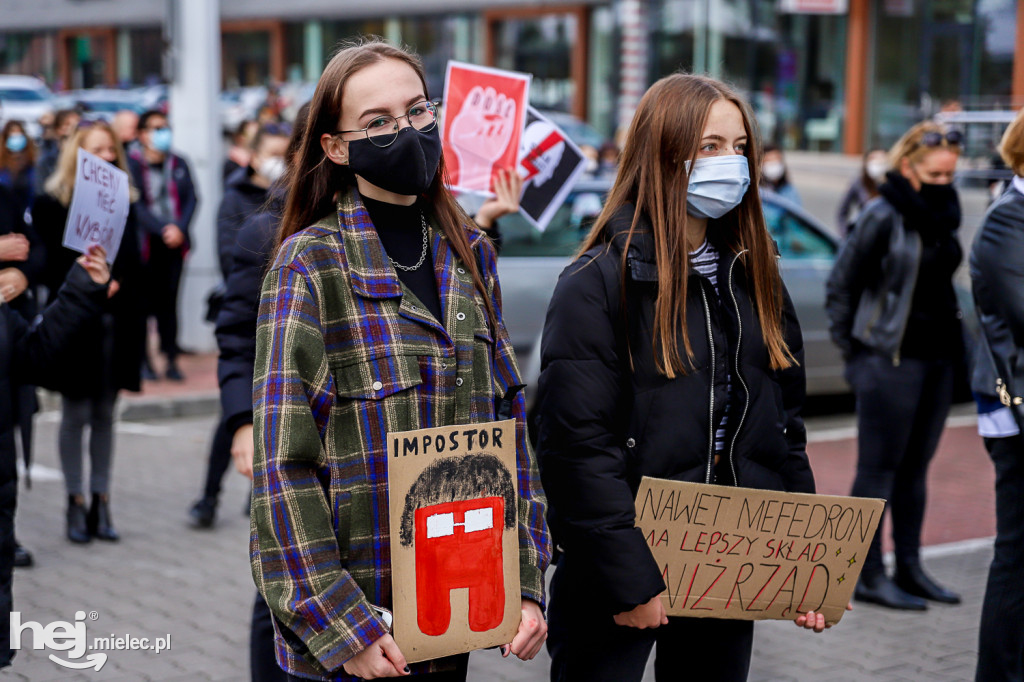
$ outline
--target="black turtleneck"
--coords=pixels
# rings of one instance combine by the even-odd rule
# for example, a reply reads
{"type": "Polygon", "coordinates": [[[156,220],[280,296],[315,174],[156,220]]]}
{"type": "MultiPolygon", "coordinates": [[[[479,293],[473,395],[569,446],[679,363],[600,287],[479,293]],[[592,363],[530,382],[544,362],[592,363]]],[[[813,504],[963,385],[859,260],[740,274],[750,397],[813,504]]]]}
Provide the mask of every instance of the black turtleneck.
{"type": "Polygon", "coordinates": [[[961,330],[958,318],[958,303],[952,281],[954,274],[962,259],[962,250],[955,232],[960,222],[960,210],[955,190],[933,185],[924,185],[925,191],[919,192],[900,173],[890,172],[885,183],[879,188],[880,192],[901,214],[906,229],[917,232],[921,236],[922,252],[910,312],[900,351],[902,356],[921,359],[953,360],[963,353],[961,330]]]}
{"type": "MultiPolygon", "coordinates": [[[[380,201],[360,195],[383,246],[387,256],[401,265],[412,266],[419,260],[423,250],[421,215],[422,211],[419,201],[409,207],[380,201]]],[[[437,320],[443,324],[438,288],[434,271],[431,246],[428,240],[426,257],[420,267],[411,272],[395,267],[398,277],[437,320]]]]}

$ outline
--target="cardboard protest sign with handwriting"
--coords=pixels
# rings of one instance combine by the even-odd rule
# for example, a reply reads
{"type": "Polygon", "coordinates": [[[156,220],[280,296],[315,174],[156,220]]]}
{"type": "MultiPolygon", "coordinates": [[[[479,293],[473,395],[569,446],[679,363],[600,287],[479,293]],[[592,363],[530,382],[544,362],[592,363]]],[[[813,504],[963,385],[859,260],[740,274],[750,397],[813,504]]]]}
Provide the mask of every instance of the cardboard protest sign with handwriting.
{"type": "Polygon", "coordinates": [[[388,434],[388,466],[394,619],[393,636],[408,661],[415,662],[510,643],[515,636],[521,617],[519,562],[515,420],[417,430],[388,434]]]}
{"type": "Polygon", "coordinates": [[[850,600],[870,544],[882,515],[885,500],[779,492],[681,482],[643,477],[636,500],[636,526],[643,530],[668,588],[661,596],[668,615],[752,620],[773,619],[791,620],[808,611],[821,612],[830,625],[839,622],[850,600]]]}
{"type": "Polygon", "coordinates": [[[581,151],[564,132],[534,109],[529,106],[526,126],[522,137],[519,172],[523,180],[523,190],[520,202],[521,211],[538,230],[544,231],[585,168],[586,160],[581,151]]]}
{"type": "Polygon", "coordinates": [[[129,210],[129,180],[126,172],[79,147],[77,154],[75,183],[63,239],[63,246],[84,253],[91,244],[99,244],[106,250],[108,263],[113,263],[119,248],[129,210]]]}
{"type": "Polygon", "coordinates": [[[525,122],[531,75],[450,61],[447,68],[445,84],[442,138],[443,152],[450,179],[455,190],[483,193],[493,192],[495,171],[502,169],[515,170],[518,163],[520,140],[525,122]]]}

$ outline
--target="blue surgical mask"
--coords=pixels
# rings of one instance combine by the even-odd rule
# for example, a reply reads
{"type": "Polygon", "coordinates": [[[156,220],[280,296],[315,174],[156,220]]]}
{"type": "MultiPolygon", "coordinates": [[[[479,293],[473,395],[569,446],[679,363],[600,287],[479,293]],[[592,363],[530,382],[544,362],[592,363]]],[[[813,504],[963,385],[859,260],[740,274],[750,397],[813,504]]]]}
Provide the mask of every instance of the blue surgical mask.
{"type": "Polygon", "coordinates": [[[170,151],[172,143],[172,131],[168,128],[163,128],[152,131],[151,135],[151,143],[153,148],[158,151],[165,153],[170,151]]]}
{"type": "Polygon", "coordinates": [[[744,155],[725,155],[697,159],[690,170],[690,161],[686,162],[689,179],[687,198],[687,213],[693,217],[716,219],[721,217],[740,204],[750,183],[748,160],[744,155]]]}
{"type": "Polygon", "coordinates": [[[24,134],[18,133],[11,133],[6,140],[6,148],[10,151],[15,153],[23,151],[27,146],[28,139],[24,134]]]}

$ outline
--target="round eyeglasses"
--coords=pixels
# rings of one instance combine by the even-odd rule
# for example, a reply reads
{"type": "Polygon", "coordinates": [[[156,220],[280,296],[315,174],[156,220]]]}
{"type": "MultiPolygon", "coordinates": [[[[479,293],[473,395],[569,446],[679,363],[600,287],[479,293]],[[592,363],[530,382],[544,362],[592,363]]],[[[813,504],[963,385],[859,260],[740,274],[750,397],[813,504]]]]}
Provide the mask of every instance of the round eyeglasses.
{"type": "Polygon", "coordinates": [[[399,132],[399,119],[406,118],[411,126],[422,133],[433,129],[437,122],[437,114],[436,103],[431,101],[423,101],[412,105],[405,114],[396,118],[389,115],[376,116],[364,129],[337,131],[333,135],[349,133],[364,133],[368,140],[378,147],[387,147],[395,141],[399,132]]]}

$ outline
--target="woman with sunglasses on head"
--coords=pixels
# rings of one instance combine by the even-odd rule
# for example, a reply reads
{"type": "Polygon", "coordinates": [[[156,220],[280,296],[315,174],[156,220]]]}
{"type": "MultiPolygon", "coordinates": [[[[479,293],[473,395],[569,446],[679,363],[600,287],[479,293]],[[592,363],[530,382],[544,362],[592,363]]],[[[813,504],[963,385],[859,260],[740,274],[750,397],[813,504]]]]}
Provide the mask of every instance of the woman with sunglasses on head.
{"type": "MultiPolygon", "coordinates": [[[[745,680],[751,660],[752,621],[667,617],[660,596],[667,586],[642,532],[635,526],[634,500],[642,476],[812,494],[816,488],[805,450],[806,435],[801,416],[805,390],[802,337],[792,304],[782,281],[757,190],[760,154],[748,105],[721,81],[677,73],[653,84],[641,101],[625,141],[619,171],[607,201],[577,259],[561,275],[547,313],[541,351],[542,369],[537,390],[538,451],[553,537],[562,553],[552,580],[549,645],[552,681],[640,681],[653,645],[657,644],[656,679],[679,679],[683,671],[697,679],[745,680]]],[[[821,614],[810,612],[797,618],[797,625],[821,632],[826,626],[821,614]]]]}
{"type": "Polygon", "coordinates": [[[387,471],[385,439],[388,432],[488,421],[507,411],[516,419],[520,580],[522,588],[522,619],[516,637],[502,650],[528,660],[538,652],[546,635],[543,576],[550,556],[543,497],[525,426],[525,404],[510,339],[503,325],[493,245],[458,207],[447,187],[434,103],[429,100],[421,61],[410,53],[375,39],[343,48],[329,62],[317,85],[295,163],[287,173],[288,190],[277,256],[264,282],[260,306],[254,384],[253,574],[278,628],[278,661],[293,678],[349,680],[417,674],[430,682],[466,679],[467,654],[409,665],[389,633],[392,584],[387,471]]]}
{"type": "Polygon", "coordinates": [[[957,604],[961,597],[935,582],[921,567],[920,543],[926,500],[926,473],[936,449],[953,396],[955,369],[964,359],[960,313],[952,279],[963,255],[957,236],[961,215],[957,193],[952,184],[960,149],[961,135],[933,122],[923,122],[909,129],[890,151],[890,170],[879,188],[880,196],[867,204],[840,250],[827,285],[827,309],[833,341],[839,346],[847,363],[846,376],[856,395],[858,422],[858,465],[851,495],[887,499],[892,518],[896,563],[895,580],[887,576],[881,558],[881,531],[875,534],[855,592],[855,599],[897,609],[926,610],[927,600],[957,604]]]}

